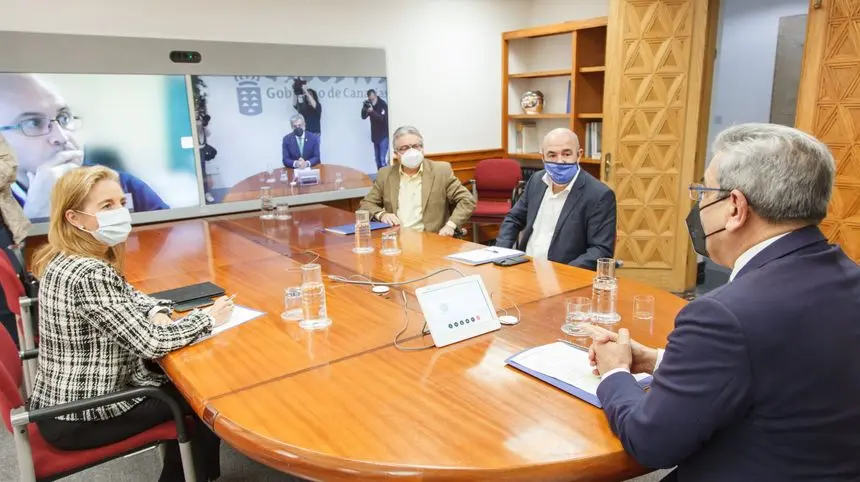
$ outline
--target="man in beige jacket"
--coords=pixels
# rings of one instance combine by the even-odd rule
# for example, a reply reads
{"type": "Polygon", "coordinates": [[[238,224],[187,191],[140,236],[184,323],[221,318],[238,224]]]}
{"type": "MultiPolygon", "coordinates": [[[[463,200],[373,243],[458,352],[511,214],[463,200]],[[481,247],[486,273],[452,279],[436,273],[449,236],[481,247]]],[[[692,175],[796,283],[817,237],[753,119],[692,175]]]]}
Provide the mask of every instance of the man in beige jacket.
{"type": "Polygon", "coordinates": [[[444,236],[452,236],[458,228],[467,222],[475,208],[476,202],[473,196],[455,176],[449,163],[424,159],[423,137],[415,127],[401,126],[395,132],[393,138],[394,155],[398,162],[379,171],[370,191],[360,204],[361,209],[368,211],[373,218],[382,222],[420,231],[435,232],[444,236]]]}

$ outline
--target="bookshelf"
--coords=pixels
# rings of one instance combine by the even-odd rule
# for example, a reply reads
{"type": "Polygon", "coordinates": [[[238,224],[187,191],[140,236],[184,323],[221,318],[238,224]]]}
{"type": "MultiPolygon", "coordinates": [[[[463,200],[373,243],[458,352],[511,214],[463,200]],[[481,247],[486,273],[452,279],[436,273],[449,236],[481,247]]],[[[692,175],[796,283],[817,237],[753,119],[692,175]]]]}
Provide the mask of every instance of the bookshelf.
{"type": "Polygon", "coordinates": [[[509,158],[518,159],[526,169],[541,166],[540,143],[544,135],[554,128],[567,127],[576,133],[585,152],[582,161],[583,168],[599,179],[602,150],[600,144],[603,116],[602,108],[605,78],[605,61],[607,16],[585,20],[567,22],[507,32],[503,33],[502,92],[502,147],[509,158]],[[519,104],[524,92],[540,90],[544,95],[544,108],[540,114],[525,114],[519,104]]]}

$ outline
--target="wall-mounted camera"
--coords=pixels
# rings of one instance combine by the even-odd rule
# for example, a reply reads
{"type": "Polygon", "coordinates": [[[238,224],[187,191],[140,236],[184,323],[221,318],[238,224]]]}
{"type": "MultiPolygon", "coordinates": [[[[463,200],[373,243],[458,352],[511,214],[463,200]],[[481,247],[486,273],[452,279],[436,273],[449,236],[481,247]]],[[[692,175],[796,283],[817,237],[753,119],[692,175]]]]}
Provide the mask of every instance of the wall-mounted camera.
{"type": "Polygon", "coordinates": [[[175,63],[200,63],[202,60],[202,56],[199,52],[193,51],[170,51],[170,57],[171,61],[175,63]]]}

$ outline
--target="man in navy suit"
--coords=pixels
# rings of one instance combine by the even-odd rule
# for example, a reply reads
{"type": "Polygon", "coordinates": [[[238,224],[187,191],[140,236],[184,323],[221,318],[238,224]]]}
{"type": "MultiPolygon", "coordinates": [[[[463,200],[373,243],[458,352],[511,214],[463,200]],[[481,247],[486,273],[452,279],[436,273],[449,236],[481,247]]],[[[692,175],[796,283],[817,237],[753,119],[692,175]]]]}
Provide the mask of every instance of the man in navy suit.
{"type": "Polygon", "coordinates": [[[545,169],[532,175],[526,185],[522,195],[503,221],[496,242],[496,246],[510,248],[516,245],[531,257],[545,259],[595,271],[597,258],[613,257],[616,237],[616,201],[614,192],[605,185],[580,168],[579,161],[582,154],[576,134],[569,129],[559,128],[548,133],[543,140],[542,149],[545,169]]]}
{"type": "Polygon", "coordinates": [[[284,137],[282,143],[282,161],[284,166],[288,168],[305,168],[320,164],[320,139],[319,135],[305,130],[305,119],[301,114],[291,117],[292,132],[284,137]]]}
{"type": "Polygon", "coordinates": [[[629,454],[646,467],[660,468],[677,467],[666,480],[695,481],[860,481],[860,267],[837,246],[830,245],[817,226],[826,215],[835,176],[835,163],[826,145],[797,129],[769,124],[746,124],[728,128],[718,136],[712,149],[715,155],[705,174],[703,185],[690,186],[691,197],[697,201],[686,221],[697,252],[733,269],[728,284],[690,303],[678,314],[665,351],[648,348],[630,340],[625,328],[616,333],[592,328],[594,342],[589,356],[602,378],[597,393],[611,427],[629,454]],[[629,372],[653,372],[651,390],[643,392],[629,372]]]}

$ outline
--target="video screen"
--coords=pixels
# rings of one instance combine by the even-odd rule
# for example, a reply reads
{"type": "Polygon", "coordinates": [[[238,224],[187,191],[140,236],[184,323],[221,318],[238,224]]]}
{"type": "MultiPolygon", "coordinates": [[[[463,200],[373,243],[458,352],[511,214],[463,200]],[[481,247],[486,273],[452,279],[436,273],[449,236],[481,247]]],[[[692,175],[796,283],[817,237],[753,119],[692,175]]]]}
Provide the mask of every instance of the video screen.
{"type": "Polygon", "coordinates": [[[181,75],[51,74],[0,74],[0,133],[15,154],[18,166],[12,192],[30,219],[37,222],[48,220],[51,188],[63,173],[82,165],[103,165],[118,171],[129,209],[136,213],[200,205],[193,134],[186,77],[181,75]]]}
{"type": "Polygon", "coordinates": [[[389,163],[388,97],[386,77],[217,76],[191,76],[191,80],[206,204],[230,202],[257,198],[260,185],[272,185],[276,195],[303,194],[301,185],[306,178],[316,185],[316,191],[370,186],[370,177],[389,163]],[[297,179],[300,186],[298,190],[286,186],[297,179]],[[308,176],[318,170],[316,182],[308,176]]]}

